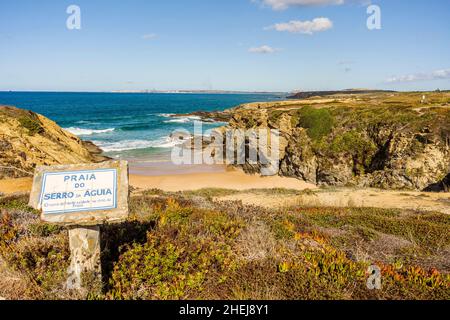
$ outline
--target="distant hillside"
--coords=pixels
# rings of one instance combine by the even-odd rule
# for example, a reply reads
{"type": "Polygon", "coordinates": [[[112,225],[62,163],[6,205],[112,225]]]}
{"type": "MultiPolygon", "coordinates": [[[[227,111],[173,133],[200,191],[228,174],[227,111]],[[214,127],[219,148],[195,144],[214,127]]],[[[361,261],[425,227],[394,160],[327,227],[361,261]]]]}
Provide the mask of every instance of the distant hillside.
{"type": "Polygon", "coordinates": [[[34,169],[37,165],[45,165],[66,164],[99,162],[105,160],[105,157],[100,156],[101,150],[91,143],[82,141],[77,137],[59,127],[56,123],[43,116],[30,111],[19,109],[14,107],[0,106],[0,179],[21,177],[33,175],[34,169]]]}
{"type": "Polygon", "coordinates": [[[394,92],[396,91],[376,90],[354,89],[348,89],[350,90],[330,91],[309,91],[299,92],[292,95],[287,98],[292,99],[307,99],[313,97],[323,97],[333,95],[345,95],[358,94],[381,93],[394,92]]]}

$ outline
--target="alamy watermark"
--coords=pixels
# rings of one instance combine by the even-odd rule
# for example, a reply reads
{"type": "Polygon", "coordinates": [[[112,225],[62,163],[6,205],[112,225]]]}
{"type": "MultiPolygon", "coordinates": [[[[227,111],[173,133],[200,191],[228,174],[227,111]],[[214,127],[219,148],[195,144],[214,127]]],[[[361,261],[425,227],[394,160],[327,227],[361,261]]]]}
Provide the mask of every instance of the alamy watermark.
{"type": "Polygon", "coordinates": [[[367,13],[369,16],[367,19],[367,28],[370,30],[381,30],[382,26],[381,17],[381,8],[377,5],[370,5],[367,9],[367,13]]]}
{"type": "MultiPolygon", "coordinates": [[[[66,21],[66,25],[67,29],[72,30],[81,30],[81,8],[77,5],[73,4],[67,7],[66,12],[69,16],[66,21]]],[[[381,30],[382,26],[381,19],[381,10],[380,6],[376,5],[371,5],[367,7],[367,13],[369,16],[366,23],[368,30],[381,30]]]]}
{"type": "Polygon", "coordinates": [[[80,30],[81,28],[81,10],[79,6],[75,5],[71,5],[67,7],[66,12],[69,16],[66,21],[66,25],[67,29],[72,30],[80,30]]]}

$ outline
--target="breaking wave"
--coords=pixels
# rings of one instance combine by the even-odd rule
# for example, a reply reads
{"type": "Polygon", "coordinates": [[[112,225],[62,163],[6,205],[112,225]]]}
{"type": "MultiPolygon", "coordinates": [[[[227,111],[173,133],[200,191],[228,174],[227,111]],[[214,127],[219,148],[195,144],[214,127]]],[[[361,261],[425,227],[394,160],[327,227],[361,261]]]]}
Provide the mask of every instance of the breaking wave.
{"type": "Polygon", "coordinates": [[[165,123],[188,123],[193,121],[197,121],[201,120],[201,118],[197,116],[189,116],[185,117],[176,117],[170,120],[167,120],[163,122],[165,123]]]}
{"type": "Polygon", "coordinates": [[[98,130],[93,129],[89,129],[74,127],[69,127],[71,128],[64,128],[71,133],[78,136],[85,136],[97,134],[106,133],[115,131],[115,128],[104,129],[98,130]]]}
{"type": "Polygon", "coordinates": [[[156,140],[125,140],[114,142],[97,141],[93,141],[93,143],[100,147],[104,152],[118,152],[123,151],[143,149],[152,148],[171,148],[181,143],[178,139],[178,141],[170,137],[164,137],[156,140]]]}

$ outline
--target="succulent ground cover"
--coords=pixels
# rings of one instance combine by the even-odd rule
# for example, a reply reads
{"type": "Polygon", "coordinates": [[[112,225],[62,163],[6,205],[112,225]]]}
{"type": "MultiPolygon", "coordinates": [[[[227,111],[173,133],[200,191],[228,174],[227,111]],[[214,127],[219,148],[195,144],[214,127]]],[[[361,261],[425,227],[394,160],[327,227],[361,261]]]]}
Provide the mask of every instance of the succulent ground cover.
{"type": "MultiPolygon", "coordinates": [[[[67,232],[64,228],[41,223],[37,212],[27,206],[27,196],[3,197],[0,201],[0,296],[10,299],[268,299],[450,299],[450,216],[438,213],[370,208],[307,208],[299,206],[283,209],[270,210],[254,206],[246,206],[239,202],[215,202],[213,196],[228,194],[233,191],[209,189],[183,193],[167,193],[157,190],[134,194],[131,199],[131,217],[125,223],[102,226],[102,259],[103,279],[102,284],[86,282],[86,286],[93,289],[85,297],[65,291],[63,286],[69,259],[67,232]],[[367,289],[368,269],[371,265],[379,266],[382,274],[382,290],[367,289]]],[[[255,190],[260,193],[296,193],[290,190],[255,190]]]]}

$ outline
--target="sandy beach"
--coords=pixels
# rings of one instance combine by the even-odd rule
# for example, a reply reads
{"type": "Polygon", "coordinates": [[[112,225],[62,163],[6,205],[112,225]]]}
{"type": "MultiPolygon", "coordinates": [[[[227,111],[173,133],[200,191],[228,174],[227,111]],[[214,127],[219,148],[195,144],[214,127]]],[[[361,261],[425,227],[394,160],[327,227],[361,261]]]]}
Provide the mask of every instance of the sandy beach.
{"type": "MultiPolygon", "coordinates": [[[[137,170],[141,174],[134,174],[135,170],[131,167],[130,184],[132,187],[144,190],[147,189],[159,189],[170,192],[192,190],[196,190],[206,188],[220,188],[238,190],[278,188],[282,188],[299,190],[310,189],[316,189],[315,185],[304,182],[294,178],[286,178],[277,176],[267,177],[262,177],[255,175],[248,175],[238,169],[224,167],[226,166],[214,167],[206,166],[204,169],[197,168],[191,172],[185,170],[170,174],[152,173],[152,171],[142,171],[142,168],[137,170]]],[[[30,192],[32,184],[32,178],[20,178],[14,179],[0,180],[0,192],[6,194],[30,192]]]]}
{"type": "Polygon", "coordinates": [[[17,179],[8,179],[0,180],[0,193],[7,195],[17,193],[22,193],[29,192],[31,191],[32,183],[32,178],[19,178],[17,179]]]}
{"type": "Polygon", "coordinates": [[[238,190],[258,189],[279,188],[293,189],[297,190],[314,189],[317,187],[313,184],[307,183],[294,178],[289,178],[277,176],[266,177],[262,177],[255,175],[248,175],[238,169],[226,169],[224,167],[222,171],[179,174],[177,175],[160,175],[156,176],[140,175],[130,174],[130,185],[136,188],[145,189],[155,188],[171,192],[177,191],[196,190],[206,188],[218,188],[238,190]]]}
{"type": "MultiPolygon", "coordinates": [[[[248,175],[239,169],[223,166],[201,166],[186,168],[178,167],[176,171],[171,171],[168,165],[160,172],[154,170],[143,170],[143,166],[136,169],[133,165],[130,169],[130,185],[138,192],[143,190],[158,189],[168,192],[191,191],[209,188],[218,188],[242,191],[243,193],[215,198],[220,201],[241,201],[245,204],[274,208],[286,207],[298,205],[309,207],[375,207],[433,211],[450,214],[449,205],[450,198],[448,193],[429,193],[421,192],[350,188],[320,189],[315,185],[297,179],[277,176],[263,177],[256,175],[248,175]],[[271,189],[280,188],[298,190],[311,190],[315,192],[296,195],[279,195],[261,194],[253,190],[258,189],[271,189]],[[169,174],[161,174],[165,172],[172,172],[169,174]]],[[[20,178],[18,179],[0,180],[0,193],[7,195],[30,192],[32,184],[32,178],[20,178]]]]}

